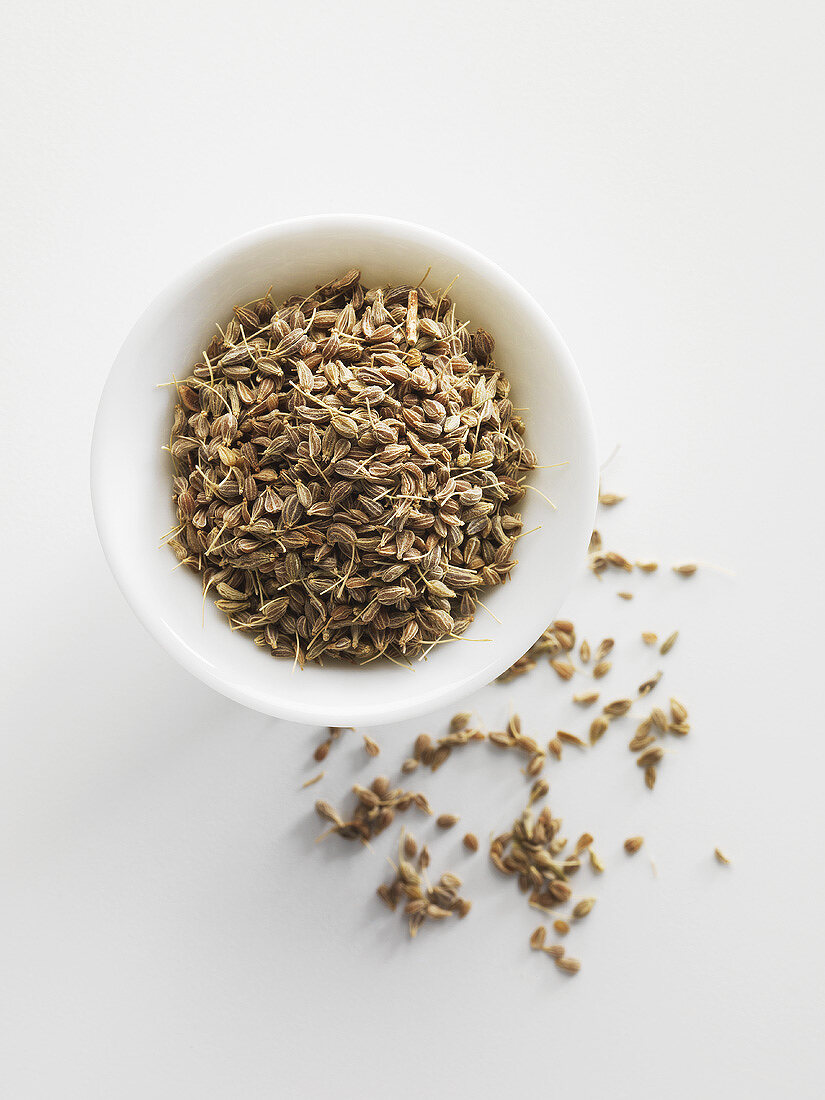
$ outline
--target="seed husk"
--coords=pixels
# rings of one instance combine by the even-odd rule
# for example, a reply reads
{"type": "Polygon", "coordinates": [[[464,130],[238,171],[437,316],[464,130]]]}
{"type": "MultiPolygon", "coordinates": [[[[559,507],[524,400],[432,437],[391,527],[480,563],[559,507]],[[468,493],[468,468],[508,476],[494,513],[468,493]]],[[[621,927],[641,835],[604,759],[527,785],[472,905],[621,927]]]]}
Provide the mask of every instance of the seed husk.
{"type": "Polygon", "coordinates": [[[638,852],[644,843],[644,838],[641,836],[634,836],[625,840],[624,845],[625,851],[629,854],[634,854],[638,852]]]}
{"type": "Polygon", "coordinates": [[[479,845],[479,841],[475,834],[471,833],[466,833],[463,838],[463,844],[466,849],[471,852],[477,852],[479,845]]]}
{"type": "Polygon", "coordinates": [[[604,871],[604,865],[598,855],[591,847],[589,850],[589,856],[591,867],[595,873],[600,874],[604,871]]]}
{"type": "Polygon", "coordinates": [[[363,735],[364,749],[370,757],[374,757],[380,754],[380,747],[373,739],[366,735],[363,735]]]}
{"type": "Polygon", "coordinates": [[[448,829],[454,826],[460,820],[458,815],[450,814],[441,814],[436,819],[436,825],[442,829],[448,829]]]}
{"type": "Polygon", "coordinates": [[[672,633],[662,644],[660,648],[660,653],[663,655],[667,654],[673,647],[678,637],[679,633],[678,630],[672,633]]]}
{"type": "Polygon", "coordinates": [[[720,864],[729,865],[731,861],[729,858],[724,855],[718,847],[714,849],[714,854],[716,859],[720,864]]]}

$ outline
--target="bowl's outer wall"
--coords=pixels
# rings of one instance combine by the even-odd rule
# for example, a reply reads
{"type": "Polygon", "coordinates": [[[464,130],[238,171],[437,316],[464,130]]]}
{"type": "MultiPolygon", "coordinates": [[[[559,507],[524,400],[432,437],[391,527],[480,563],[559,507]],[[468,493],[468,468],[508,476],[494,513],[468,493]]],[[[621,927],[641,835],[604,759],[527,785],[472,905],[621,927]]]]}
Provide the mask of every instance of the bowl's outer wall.
{"type": "Polygon", "coordinates": [[[598,473],[592,416],[582,382],[565,345],[537,303],[498,267],[465,246],[421,227],[379,218],[332,216],[281,223],[249,234],[199,263],[154,300],[127,338],[110,372],[98,411],[92,451],[92,494],[96,521],[106,557],[127,600],[152,635],[187,669],[224,694],[266,713],[300,721],[336,724],[381,722],[430,710],[493,679],[529,647],[558,609],[582,564],[595,513],[598,473]],[[528,491],[522,505],[525,531],[540,528],[518,541],[518,563],[510,582],[484,595],[484,600],[501,625],[481,610],[464,639],[436,647],[413,671],[384,662],[358,669],[339,663],[295,669],[255,646],[249,637],[232,632],[208,599],[203,614],[200,578],[176,565],[172,552],[158,543],[175,522],[170,497],[171,465],[162,445],[168,441],[174,390],[158,384],[185,375],[233,304],[250,300],[270,288],[275,301],[314,287],[353,265],[360,268],[365,286],[418,281],[429,267],[428,288],[444,288],[458,275],[451,292],[459,317],[491,331],[496,339],[496,362],[511,380],[514,405],[525,408],[528,441],[544,466],[529,481],[558,505],[554,512],[538,493],[528,491]]]}

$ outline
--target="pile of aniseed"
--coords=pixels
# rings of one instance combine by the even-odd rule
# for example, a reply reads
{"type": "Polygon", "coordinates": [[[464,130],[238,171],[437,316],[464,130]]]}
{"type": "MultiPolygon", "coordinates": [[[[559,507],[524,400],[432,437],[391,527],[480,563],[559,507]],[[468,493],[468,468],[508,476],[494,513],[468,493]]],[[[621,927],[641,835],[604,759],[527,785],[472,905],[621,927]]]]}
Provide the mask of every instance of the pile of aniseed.
{"type": "Polygon", "coordinates": [[[359,270],[351,270],[304,297],[294,296],[277,308],[268,294],[236,309],[180,384],[169,448],[174,462],[173,495],[179,522],[169,541],[180,561],[201,575],[205,595],[211,592],[233,628],[251,633],[258,645],[299,663],[336,657],[360,664],[381,657],[406,661],[433,645],[461,634],[472,622],[480,590],[504,582],[515,564],[512,551],[523,521],[508,509],[524,496],[524,480],[537,458],[523,441],[525,426],[509,398],[509,381],[494,364],[494,338],[481,328],[472,334],[446,293],[434,296],[423,285],[364,288],[359,270]]]}
{"type": "MultiPolygon", "coordinates": [[[[584,736],[557,729],[545,743],[523,731],[519,715],[513,715],[504,730],[484,731],[471,713],[456,714],[442,738],[420,733],[399,771],[404,776],[422,767],[434,770],[445,764],[455,749],[486,742],[523,760],[522,772],[531,784],[525,808],[506,831],[491,836],[488,859],[499,872],[514,879],[530,906],[546,915],[557,938],[562,938],[593,911],[597,898],[574,890],[575,878],[585,862],[596,876],[605,870],[590,833],[583,833],[572,846],[563,834],[563,822],[545,805],[535,813],[531,807],[549,794],[549,784],[542,774],[549,756],[561,761],[566,745],[585,752],[597,745],[614,723],[625,721],[657,686],[663,673],[656,669],[630,696],[601,701],[602,681],[611,671],[614,640],[606,637],[592,647],[586,639],[577,644],[574,623],[556,619],[529,650],[499,679],[506,682],[524,674],[545,659],[563,682],[588,674],[594,686],[574,693],[571,700],[585,709],[601,703],[599,714],[590,720],[584,736]]],[[[471,903],[457,894],[462,882],[453,872],[445,872],[434,887],[426,876],[431,854],[425,844],[420,850],[413,836],[402,829],[392,882],[379,885],[378,896],[392,911],[402,904],[412,937],[425,922],[467,915],[471,903]]],[[[357,804],[344,816],[323,799],[316,802],[316,811],[330,826],[327,832],[364,843],[392,824],[396,814],[414,807],[432,816],[433,812],[426,797],[391,784],[389,778],[379,775],[368,788],[352,787],[357,804]]],[[[687,707],[671,697],[667,712],[656,704],[640,719],[627,744],[652,791],[669,736],[683,737],[690,732],[687,707]]],[[[581,964],[559,943],[547,943],[549,928],[542,923],[531,933],[530,947],[551,957],[562,972],[577,973],[581,964]]],[[[634,566],[621,555],[602,551],[599,533],[594,531],[590,552],[590,566],[597,575],[610,567],[632,572],[634,566]]],[[[659,644],[656,633],[643,632],[641,641],[665,658],[678,640],[676,631],[659,644]]],[[[342,731],[334,728],[316,751],[316,759],[323,759],[342,731]]],[[[626,854],[632,857],[643,847],[644,837],[632,836],[623,841],[626,854]]],[[[455,813],[443,813],[435,819],[440,828],[452,828],[460,820],[455,813]]],[[[480,845],[474,833],[467,833],[462,840],[466,852],[475,853],[480,845]]],[[[678,575],[689,577],[697,572],[695,564],[673,566],[678,575]]],[[[373,757],[381,750],[372,738],[364,737],[366,755],[373,757]]],[[[624,498],[602,493],[600,503],[610,507],[624,498]]],[[[656,562],[636,563],[643,573],[656,572],[656,562]]],[[[717,847],[713,855],[723,865],[730,861],[717,847]]]]}

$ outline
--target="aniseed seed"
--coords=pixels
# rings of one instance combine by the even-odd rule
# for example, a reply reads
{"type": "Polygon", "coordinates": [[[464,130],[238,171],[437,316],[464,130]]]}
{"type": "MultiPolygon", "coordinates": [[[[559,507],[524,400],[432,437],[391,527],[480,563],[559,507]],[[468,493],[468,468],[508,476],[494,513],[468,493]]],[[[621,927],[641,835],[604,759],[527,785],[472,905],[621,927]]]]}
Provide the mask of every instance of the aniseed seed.
{"type": "Polygon", "coordinates": [[[589,738],[591,745],[596,744],[601,737],[602,737],[609,727],[609,721],[603,714],[595,719],[591,724],[589,732],[589,738]]]}
{"type": "Polygon", "coordinates": [[[587,748],[586,744],[582,739],[575,735],[565,731],[559,730],[556,735],[560,741],[582,748],[587,748]]]}
{"type": "Polygon", "coordinates": [[[729,865],[731,861],[729,858],[724,855],[718,847],[714,849],[714,853],[715,857],[720,864],[729,865]]]}
{"type": "Polygon", "coordinates": [[[596,900],[595,898],[585,898],[578,902],[574,907],[572,911],[572,915],[574,919],[581,919],[588,915],[591,912],[596,900]]]}
{"type": "Polygon", "coordinates": [[[557,737],[555,737],[548,742],[548,749],[556,758],[560,760],[562,756],[562,741],[557,737]]]}
{"type": "Polygon", "coordinates": [[[645,768],[644,777],[645,783],[648,789],[652,790],[654,788],[657,776],[656,766],[650,765],[645,768]]]}
{"type": "Polygon", "coordinates": [[[682,703],[671,697],[670,700],[671,715],[674,722],[681,723],[686,721],[688,716],[687,710],[682,703]]]}
{"type": "Polygon", "coordinates": [[[625,496],[607,492],[602,492],[599,496],[599,503],[604,506],[613,506],[625,500],[625,496]]]}
{"type": "Polygon", "coordinates": [[[593,670],[593,674],[594,678],[599,679],[605,676],[612,666],[612,662],[603,660],[596,664],[593,670]]]}
{"type": "Polygon", "coordinates": [[[459,820],[459,816],[452,814],[441,814],[436,819],[436,824],[439,828],[446,829],[453,827],[459,820]]]}
{"type": "Polygon", "coordinates": [[[572,663],[556,658],[550,659],[550,665],[563,680],[570,680],[575,673],[575,669],[572,663]]]}
{"type": "Polygon", "coordinates": [[[561,945],[550,945],[542,948],[542,951],[557,962],[563,959],[565,948],[561,945]]]}
{"type": "Polygon", "coordinates": [[[644,843],[644,838],[641,836],[634,836],[625,840],[624,845],[625,851],[629,854],[634,854],[638,852],[644,843]]]}
{"type": "Polygon", "coordinates": [[[678,574],[684,576],[690,576],[696,573],[698,568],[696,564],[689,563],[673,566],[673,571],[678,574]]]}
{"type": "Polygon", "coordinates": [[[657,639],[657,634],[652,632],[644,631],[641,636],[646,645],[652,645],[656,643],[657,639]]]}
{"type": "Polygon", "coordinates": [[[633,593],[625,591],[620,591],[616,593],[618,597],[625,600],[633,600],[633,593]]]}
{"type": "Polygon", "coordinates": [[[585,831],[579,838],[575,846],[575,854],[579,855],[593,844],[594,840],[593,836],[585,831]]]}
{"type": "Polygon", "coordinates": [[[661,761],[664,755],[664,751],[660,746],[655,746],[647,749],[639,755],[636,761],[637,765],[644,768],[650,765],[655,765],[661,761]]]}
{"type": "Polygon", "coordinates": [[[651,712],[650,719],[654,725],[663,732],[666,731],[668,724],[668,720],[664,711],[659,707],[654,707],[651,712]]]}
{"type": "Polygon", "coordinates": [[[564,957],[556,959],[556,966],[565,972],[570,973],[577,973],[581,967],[580,961],[574,958],[564,957]]]}
{"type": "Polygon", "coordinates": [[[418,850],[416,841],[413,835],[405,832],[403,846],[403,851],[407,860],[411,860],[415,858],[418,850]]]}
{"type": "Polygon", "coordinates": [[[573,697],[573,702],[583,706],[587,706],[591,705],[599,699],[599,692],[595,691],[585,692],[586,693],[575,694],[573,697]]]}
{"type": "Polygon", "coordinates": [[[653,561],[644,561],[646,562],[636,561],[635,563],[636,567],[644,572],[650,573],[656,571],[658,568],[658,564],[653,561]]]}
{"type": "Polygon", "coordinates": [[[583,640],[580,646],[579,653],[580,659],[583,664],[587,664],[590,659],[591,653],[589,644],[587,640],[583,640]]]}
{"type": "Polygon", "coordinates": [[[544,947],[546,936],[546,927],[542,925],[536,928],[531,935],[529,941],[531,949],[539,950],[544,947]]]}
{"type": "Polygon", "coordinates": [[[619,717],[625,715],[631,709],[633,701],[630,699],[619,699],[607,704],[603,709],[603,713],[612,717],[619,717]]]}
{"type": "Polygon", "coordinates": [[[667,654],[672,648],[678,637],[679,633],[678,630],[672,633],[662,644],[660,648],[660,653],[663,655],[667,654]]]}
{"type": "Polygon", "coordinates": [[[479,845],[479,841],[475,834],[471,833],[467,833],[463,838],[463,844],[466,849],[472,852],[477,852],[479,845]]]}
{"type": "Polygon", "coordinates": [[[370,757],[374,757],[380,754],[380,747],[373,739],[366,735],[363,735],[363,738],[365,750],[370,757]]]}
{"type": "Polygon", "coordinates": [[[570,930],[570,926],[568,922],[562,919],[556,919],[553,924],[554,931],[559,935],[566,935],[570,930]]]}
{"type": "Polygon", "coordinates": [[[456,732],[460,730],[466,729],[472,716],[472,713],[459,713],[454,715],[450,722],[449,727],[450,732],[456,732]]]}
{"type": "Polygon", "coordinates": [[[602,640],[597,648],[595,655],[595,660],[598,662],[602,660],[610,653],[613,648],[615,643],[613,638],[606,638],[602,640]]]}
{"type": "Polygon", "coordinates": [[[595,873],[601,874],[604,870],[604,865],[598,855],[591,847],[589,851],[589,856],[591,867],[595,873]]]}
{"type": "Polygon", "coordinates": [[[416,770],[419,765],[419,761],[411,757],[405,760],[402,765],[401,768],[402,773],[408,774],[416,770]]]}

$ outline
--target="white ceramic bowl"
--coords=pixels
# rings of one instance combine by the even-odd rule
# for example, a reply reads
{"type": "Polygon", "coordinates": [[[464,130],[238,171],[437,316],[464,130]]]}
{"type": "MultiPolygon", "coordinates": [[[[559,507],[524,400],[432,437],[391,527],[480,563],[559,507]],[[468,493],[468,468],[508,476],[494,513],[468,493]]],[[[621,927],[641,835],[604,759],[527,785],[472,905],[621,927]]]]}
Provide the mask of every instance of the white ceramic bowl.
{"type": "Polygon", "coordinates": [[[157,296],[130,333],[112,366],[99,406],[92,445],[91,480],[94,514],[104,551],[121,590],[143,624],[172,657],[206,684],[243,704],[269,714],[301,722],[370,725],[427,712],[493,680],[530,646],[556,613],[583,561],[595,513],[598,474],[593,424],[586,393],[570,354],[545,312],[510,276],[474,250],[432,230],[383,217],[312,216],[261,228],[230,243],[198,263],[157,296]],[[157,543],[175,522],[170,495],[171,463],[160,447],[168,438],[174,391],[156,384],[186,374],[233,305],[257,297],[271,285],[275,301],[303,292],[356,265],[366,286],[418,281],[430,266],[429,288],[443,288],[459,275],[451,291],[459,316],[494,333],[497,362],[511,380],[514,405],[526,407],[527,439],[543,465],[568,464],[536,471],[530,481],[558,505],[554,512],[537,493],[528,492],[521,505],[526,530],[541,527],[518,542],[518,564],[508,582],[483,596],[500,625],[481,608],[465,639],[438,646],[412,670],[377,662],[361,668],[335,662],[298,669],[255,646],[249,636],[233,631],[208,599],[203,625],[200,579],[176,564],[171,550],[157,543]]]}

